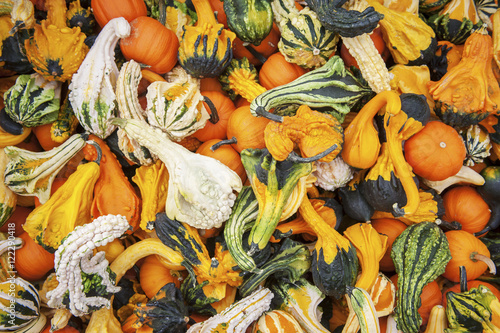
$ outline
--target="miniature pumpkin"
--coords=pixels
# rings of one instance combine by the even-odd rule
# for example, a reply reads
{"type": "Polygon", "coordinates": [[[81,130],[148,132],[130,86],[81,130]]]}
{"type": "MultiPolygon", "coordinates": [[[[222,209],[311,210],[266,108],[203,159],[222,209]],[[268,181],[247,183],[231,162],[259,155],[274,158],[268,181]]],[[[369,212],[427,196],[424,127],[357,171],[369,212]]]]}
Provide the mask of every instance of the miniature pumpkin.
{"type": "Polygon", "coordinates": [[[242,40],[237,37],[234,39],[232,44],[233,50],[233,58],[240,59],[247,58],[252,65],[256,66],[261,65],[267,61],[266,59],[275,53],[278,49],[278,43],[280,39],[280,33],[275,23],[270,32],[258,46],[251,44],[246,45],[242,40]]]}
{"type": "Polygon", "coordinates": [[[463,140],[454,128],[440,121],[431,121],[426,124],[422,130],[404,142],[405,160],[412,166],[414,173],[429,180],[443,180],[459,172],[466,155],[466,149],[463,140]]]}
{"type": "Polygon", "coordinates": [[[489,268],[494,274],[495,270],[495,266],[493,262],[490,258],[490,252],[484,243],[467,231],[459,230],[452,230],[445,233],[449,246],[452,258],[451,259],[446,266],[443,276],[449,280],[455,282],[460,282],[460,276],[459,267],[464,266],[467,272],[467,278],[471,280],[475,280],[485,272],[489,268]]]}
{"type": "MultiPolygon", "coordinates": [[[[203,128],[199,129],[193,133],[193,136],[203,142],[213,139],[226,139],[227,135],[227,128],[230,116],[236,108],[232,100],[221,92],[215,91],[202,91],[202,95],[210,100],[213,104],[217,111],[218,119],[213,122],[210,118],[203,128]]],[[[204,108],[209,109],[208,104],[204,108]]],[[[207,103],[205,99],[204,103],[207,103]]]]}
{"type": "Polygon", "coordinates": [[[270,120],[263,117],[254,117],[250,111],[250,107],[248,104],[247,106],[243,106],[233,111],[228,121],[227,134],[228,139],[235,138],[235,142],[232,142],[233,147],[237,152],[241,152],[243,149],[250,148],[259,149],[265,147],[264,134],[265,129],[270,120]]]}
{"type": "Polygon", "coordinates": [[[283,85],[292,81],[306,73],[306,70],[296,64],[287,61],[281,52],[276,52],[270,56],[262,66],[259,72],[259,80],[262,86],[269,90],[275,87],[283,85]]]}
{"type": "Polygon", "coordinates": [[[174,67],[177,62],[177,50],[179,42],[174,32],[163,25],[158,21],[150,17],[144,16],[140,16],[130,22],[131,27],[131,31],[129,36],[121,40],[120,45],[123,54],[127,60],[133,59],[138,62],[150,66],[149,69],[154,72],[161,74],[168,72],[174,67]]]}
{"type": "Polygon", "coordinates": [[[20,277],[30,281],[35,281],[44,277],[50,270],[54,268],[54,254],[47,251],[32,239],[26,231],[17,236],[23,239],[24,244],[22,248],[16,250],[16,258],[15,267],[20,277]]]}
{"type": "Polygon", "coordinates": [[[245,169],[243,166],[239,153],[230,145],[222,145],[213,150],[212,149],[213,145],[222,141],[218,139],[212,139],[204,142],[196,151],[196,153],[214,158],[220,161],[226,165],[238,174],[242,180],[242,184],[246,181],[247,177],[245,169]]]}
{"type": "Polygon", "coordinates": [[[445,213],[442,219],[449,222],[455,221],[461,224],[461,229],[470,233],[477,233],[484,229],[488,223],[491,215],[490,209],[488,205],[475,188],[468,186],[457,186],[447,191],[443,196],[443,202],[445,210],[445,213]]]}

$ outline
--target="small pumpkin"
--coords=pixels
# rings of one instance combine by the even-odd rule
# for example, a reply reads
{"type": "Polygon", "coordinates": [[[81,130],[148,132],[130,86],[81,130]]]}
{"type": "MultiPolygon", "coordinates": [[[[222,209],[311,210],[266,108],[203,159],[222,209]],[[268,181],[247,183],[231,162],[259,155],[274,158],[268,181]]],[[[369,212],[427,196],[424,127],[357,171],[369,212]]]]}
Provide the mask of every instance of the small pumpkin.
{"type": "MultiPolygon", "coordinates": [[[[207,97],[216,109],[218,117],[217,117],[216,121],[211,120],[212,118],[206,123],[204,127],[193,133],[193,136],[203,142],[213,139],[219,139],[221,140],[226,139],[228,122],[231,115],[236,108],[232,100],[221,92],[215,91],[202,91],[202,94],[206,99],[207,97]]],[[[205,99],[205,109],[210,110],[205,99]]]]}
{"type": "Polygon", "coordinates": [[[174,32],[163,25],[158,21],[150,17],[144,16],[139,16],[130,22],[131,27],[131,31],[129,36],[121,40],[120,45],[120,49],[127,60],[133,59],[138,62],[149,66],[150,70],[157,73],[162,74],[169,72],[177,64],[177,50],[179,42],[174,32]]]}
{"type": "Polygon", "coordinates": [[[203,143],[196,151],[196,153],[214,158],[220,161],[238,174],[242,180],[242,183],[245,183],[247,176],[246,172],[241,160],[239,153],[230,145],[221,145],[216,148],[212,150],[212,146],[222,141],[218,139],[212,139],[203,143]]]}
{"type": "Polygon", "coordinates": [[[273,28],[270,32],[259,45],[250,44],[246,45],[242,40],[237,37],[233,40],[232,46],[233,50],[233,57],[236,59],[240,59],[247,58],[249,62],[255,66],[257,66],[267,62],[267,60],[271,55],[275,54],[278,49],[278,43],[280,39],[280,33],[274,22],[273,28]]]}
{"type": "Polygon", "coordinates": [[[445,192],[443,196],[443,204],[445,209],[445,213],[442,218],[445,221],[451,222],[455,221],[461,224],[461,229],[470,233],[477,233],[483,230],[486,226],[491,216],[491,212],[488,205],[474,187],[467,186],[461,185],[463,186],[457,186],[445,192]]]}
{"type": "Polygon", "coordinates": [[[471,280],[475,280],[485,272],[489,267],[491,272],[495,272],[496,271],[494,263],[490,258],[490,252],[484,243],[467,231],[459,230],[452,230],[445,233],[446,237],[448,240],[450,252],[452,257],[446,266],[443,276],[449,280],[455,282],[460,282],[460,276],[459,267],[464,266],[467,272],[467,278],[471,280]]]}
{"type": "Polygon", "coordinates": [[[111,19],[119,17],[123,17],[129,22],[133,21],[137,17],[148,15],[146,3],[142,0],[126,0],[120,1],[98,0],[92,0],[91,5],[95,18],[100,27],[104,27],[111,19]]]}
{"type": "Polygon", "coordinates": [[[54,268],[54,254],[49,252],[46,250],[32,239],[26,231],[17,236],[23,239],[24,244],[22,248],[16,250],[16,259],[15,266],[19,276],[29,281],[36,281],[44,277],[48,272],[54,268]]]}
{"type": "Polygon", "coordinates": [[[269,57],[260,69],[259,74],[259,81],[263,87],[269,90],[275,87],[283,85],[292,81],[296,79],[302,75],[306,73],[306,70],[296,64],[287,61],[281,52],[276,52],[269,57]]]}
{"type": "Polygon", "coordinates": [[[270,120],[263,117],[254,117],[250,111],[250,105],[245,105],[234,110],[228,120],[227,135],[228,139],[235,138],[234,142],[231,142],[234,149],[239,153],[244,149],[251,148],[260,149],[265,147],[264,132],[265,129],[270,120]]]}
{"type": "Polygon", "coordinates": [[[426,179],[435,181],[442,180],[454,175],[460,171],[466,156],[466,150],[464,142],[456,130],[452,127],[440,121],[431,121],[426,124],[422,130],[404,142],[405,160],[411,165],[414,173],[426,179]]]}

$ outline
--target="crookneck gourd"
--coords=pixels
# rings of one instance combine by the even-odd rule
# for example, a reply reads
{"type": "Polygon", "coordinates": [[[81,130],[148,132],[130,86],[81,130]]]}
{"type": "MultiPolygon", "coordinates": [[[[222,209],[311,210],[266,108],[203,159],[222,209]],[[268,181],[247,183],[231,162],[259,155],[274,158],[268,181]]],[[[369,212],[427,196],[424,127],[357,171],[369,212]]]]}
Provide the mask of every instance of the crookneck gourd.
{"type": "Polygon", "coordinates": [[[49,198],[53,181],[59,171],[65,166],[67,162],[81,150],[85,144],[86,136],[79,134],[75,134],[67,140],[61,145],[48,151],[40,152],[33,152],[13,146],[8,146],[4,148],[6,154],[9,160],[4,175],[4,182],[12,191],[20,195],[35,195],[43,205],[49,198]]]}
{"type": "Polygon", "coordinates": [[[33,127],[50,123],[57,119],[61,102],[61,92],[62,84],[59,82],[50,82],[38,73],[28,74],[20,75],[10,89],[6,91],[4,95],[5,111],[8,117],[15,122],[25,127],[33,127]]]}
{"type": "Polygon", "coordinates": [[[298,211],[304,219],[314,231],[318,237],[312,256],[312,267],[311,267],[314,283],[326,295],[333,296],[338,299],[347,292],[347,287],[354,285],[357,277],[358,269],[358,259],[356,255],[356,249],[347,238],[343,236],[332,227],[328,225],[314,208],[306,194],[298,211]]]}
{"type": "Polygon", "coordinates": [[[35,25],[34,36],[25,42],[26,54],[34,69],[48,80],[66,81],[71,79],[72,75],[76,72],[84,59],[88,51],[88,46],[84,43],[86,36],[81,30],[79,26],[72,28],[68,27],[66,21],[66,2],[63,0],[49,0],[44,3],[48,10],[48,14],[47,19],[42,21],[40,25],[35,25]]]}
{"type": "Polygon", "coordinates": [[[370,5],[374,7],[376,11],[383,15],[383,19],[379,22],[383,35],[384,40],[396,64],[413,65],[418,65],[427,64],[433,56],[437,45],[437,40],[434,32],[419,16],[409,12],[401,12],[387,8],[376,0],[367,0],[370,5]]]}
{"type": "Polygon", "coordinates": [[[397,327],[404,332],[415,333],[419,331],[422,319],[418,311],[421,301],[420,297],[423,287],[434,280],[444,272],[446,265],[451,258],[450,250],[446,236],[436,224],[432,222],[422,222],[407,227],[396,239],[392,246],[391,256],[394,262],[398,277],[397,302],[395,310],[397,327]]]}
{"type": "Polygon", "coordinates": [[[213,77],[219,76],[232,59],[232,41],[236,38],[236,34],[228,29],[224,29],[224,25],[217,22],[210,4],[209,0],[194,0],[193,4],[196,10],[198,21],[194,26],[184,26],[184,32],[180,41],[178,57],[179,63],[186,71],[189,74],[196,78],[213,77]]]}
{"type": "Polygon", "coordinates": [[[491,114],[497,113],[500,105],[500,89],[494,75],[491,64],[493,57],[492,39],[485,26],[474,32],[467,38],[460,63],[451,69],[438,81],[428,83],[429,92],[435,101],[435,114],[445,123],[454,127],[464,127],[477,124],[491,114]]]}
{"type": "Polygon", "coordinates": [[[116,129],[115,125],[110,124],[109,120],[116,115],[116,102],[115,89],[116,81],[119,75],[119,71],[115,61],[115,47],[120,38],[128,37],[131,31],[130,24],[122,17],[113,19],[102,29],[78,70],[73,76],[69,88],[69,98],[75,114],[85,130],[103,139],[107,137],[116,129]]]}
{"type": "Polygon", "coordinates": [[[319,110],[331,114],[342,123],[346,114],[355,109],[364,101],[373,97],[373,91],[359,82],[346,68],[342,59],[338,56],[332,56],[326,64],[316,69],[304,74],[295,80],[287,84],[276,87],[261,94],[254,99],[250,106],[251,113],[257,115],[275,108],[274,113],[281,115],[294,115],[299,105],[306,105],[315,110],[319,110]]]}
{"type": "Polygon", "coordinates": [[[474,0],[452,0],[446,4],[442,10],[428,18],[427,23],[436,33],[437,39],[448,41],[454,44],[463,44],[473,31],[479,28],[483,23],[479,17],[474,0]]]}

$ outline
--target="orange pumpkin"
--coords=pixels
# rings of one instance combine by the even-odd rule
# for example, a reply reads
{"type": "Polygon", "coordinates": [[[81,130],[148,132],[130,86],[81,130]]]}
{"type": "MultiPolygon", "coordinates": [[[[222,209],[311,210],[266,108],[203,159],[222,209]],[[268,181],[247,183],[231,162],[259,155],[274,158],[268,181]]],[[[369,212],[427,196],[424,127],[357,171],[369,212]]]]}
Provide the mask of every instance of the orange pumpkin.
{"type": "Polygon", "coordinates": [[[239,154],[230,144],[223,145],[212,151],[211,147],[222,140],[217,139],[213,139],[205,142],[197,149],[196,153],[207,156],[211,157],[218,160],[224,164],[237,173],[240,177],[243,184],[247,178],[247,175],[239,154]]]}
{"type": "Polygon", "coordinates": [[[233,148],[239,153],[244,149],[249,148],[260,149],[265,148],[264,133],[265,128],[270,121],[269,119],[262,117],[256,117],[251,114],[249,105],[245,105],[234,110],[230,117],[228,122],[227,135],[228,139],[236,138],[236,143],[232,144],[233,148]]]}
{"type": "Polygon", "coordinates": [[[468,186],[458,186],[449,190],[442,196],[445,213],[442,219],[448,222],[452,222],[455,221],[460,223],[462,227],[461,229],[470,233],[476,233],[482,231],[490,219],[491,215],[490,208],[475,188],[468,186]]]}
{"type": "Polygon", "coordinates": [[[29,236],[27,232],[25,232],[17,236],[23,240],[24,244],[22,248],[16,250],[15,268],[19,276],[24,279],[30,281],[35,281],[44,277],[54,266],[54,254],[50,253],[38,244],[29,236]]]}
{"type": "Polygon", "coordinates": [[[275,87],[283,85],[288,83],[296,79],[307,72],[306,70],[296,64],[288,62],[285,58],[281,52],[277,52],[272,54],[262,66],[259,72],[259,81],[262,86],[269,90],[275,87]]]}
{"type": "Polygon", "coordinates": [[[395,267],[391,255],[392,245],[396,238],[405,230],[407,226],[402,222],[396,219],[388,218],[383,218],[379,219],[375,219],[371,221],[372,226],[378,233],[383,234],[388,236],[388,241],[387,239],[388,246],[387,250],[384,256],[379,263],[380,270],[384,272],[391,272],[395,270],[395,267]]]}
{"type": "Polygon", "coordinates": [[[133,21],[135,18],[147,15],[147,8],[145,2],[141,0],[93,0],[91,2],[92,11],[96,20],[100,27],[104,27],[112,18],[123,17],[129,22],[133,21]]]}
{"type": "Polygon", "coordinates": [[[425,125],[423,129],[404,142],[404,147],[405,157],[406,161],[411,165],[415,174],[432,181],[440,181],[457,174],[461,168],[466,155],[466,147],[461,137],[454,128],[440,121],[430,121],[425,125]]]}
{"type": "Polygon", "coordinates": [[[485,272],[488,268],[488,263],[494,267],[494,263],[490,258],[490,252],[484,243],[467,231],[459,230],[452,230],[445,233],[449,243],[450,252],[452,257],[446,266],[445,271],[442,275],[449,280],[453,282],[460,282],[459,266],[464,266],[466,270],[468,280],[475,280],[485,272]]]}
{"type": "Polygon", "coordinates": [[[177,288],[180,288],[180,284],[181,282],[178,276],[171,270],[164,266],[156,256],[157,255],[152,255],[145,258],[140,268],[139,275],[141,287],[147,297],[151,298],[158,293],[161,288],[168,283],[173,282],[177,288]]]}
{"type": "Polygon", "coordinates": [[[168,72],[177,64],[177,51],[179,46],[179,42],[175,33],[163,25],[158,21],[150,17],[144,16],[139,16],[131,22],[131,31],[130,36],[121,40],[120,47],[123,54],[127,60],[132,59],[140,63],[148,65],[150,70],[161,75],[168,72]]]}
{"type": "Polygon", "coordinates": [[[216,77],[208,77],[206,78],[202,78],[200,81],[200,90],[203,94],[203,92],[212,91],[216,91],[221,93],[227,96],[227,92],[223,91],[221,83],[219,81],[216,77]]]}
{"type": "Polygon", "coordinates": [[[46,151],[50,150],[62,144],[62,142],[55,142],[51,137],[51,131],[52,123],[48,123],[43,125],[37,126],[33,128],[33,132],[35,135],[41,147],[46,151]]]}
{"type": "MultiPolygon", "coordinates": [[[[197,130],[193,135],[194,137],[203,142],[213,139],[225,139],[226,137],[229,118],[232,113],[236,108],[234,104],[230,98],[219,92],[215,91],[204,91],[201,95],[208,97],[213,104],[217,111],[218,116],[218,120],[214,123],[207,121],[206,125],[201,129],[197,130]]],[[[209,110],[208,104],[204,102],[204,105],[207,110],[209,110]]]]}

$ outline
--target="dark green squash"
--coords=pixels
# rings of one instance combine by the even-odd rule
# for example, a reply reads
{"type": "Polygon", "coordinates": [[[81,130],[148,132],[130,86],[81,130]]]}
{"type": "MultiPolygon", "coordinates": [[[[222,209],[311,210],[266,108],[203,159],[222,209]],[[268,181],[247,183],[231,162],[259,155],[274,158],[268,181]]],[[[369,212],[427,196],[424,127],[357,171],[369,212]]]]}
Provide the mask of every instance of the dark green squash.
{"type": "Polygon", "coordinates": [[[190,275],[188,275],[184,281],[183,279],[180,289],[187,306],[190,313],[198,313],[204,315],[212,316],[216,314],[217,310],[211,305],[214,303],[220,300],[219,299],[207,296],[203,290],[203,287],[207,286],[210,282],[205,281],[200,284],[197,280],[190,275]]]}
{"type": "Polygon", "coordinates": [[[354,10],[347,10],[341,7],[346,1],[338,0],[306,0],[307,5],[318,14],[318,17],[320,21],[327,29],[339,34],[340,36],[352,38],[360,35],[364,33],[369,33],[375,29],[379,21],[384,17],[372,7],[369,7],[362,12],[354,10]]]}
{"type": "Polygon", "coordinates": [[[499,272],[500,270],[500,233],[498,232],[489,232],[488,234],[483,236],[479,238],[487,247],[490,253],[490,258],[492,259],[495,264],[497,272],[499,272]]]}
{"type": "Polygon", "coordinates": [[[484,234],[486,232],[497,229],[500,225],[500,166],[488,166],[481,171],[480,174],[485,180],[485,183],[481,186],[477,187],[478,192],[488,205],[491,211],[491,215],[486,227],[481,231],[474,234],[477,236],[484,234]]]}
{"type": "Polygon", "coordinates": [[[81,0],[75,0],[69,4],[68,12],[66,12],[67,24],[70,28],[76,27],[80,27],[81,31],[87,35],[89,35],[93,32],[96,22],[93,14],[90,8],[86,8],[80,5],[81,0]]]}
{"type": "Polygon", "coordinates": [[[444,272],[446,265],[451,258],[448,242],[446,237],[440,228],[434,222],[421,222],[408,227],[397,237],[392,246],[391,257],[394,263],[396,272],[398,275],[397,303],[394,311],[398,329],[408,333],[414,333],[418,332],[423,319],[418,312],[421,302],[420,296],[425,285],[431,282],[444,272]]]}
{"type": "Polygon", "coordinates": [[[36,321],[41,314],[40,311],[40,307],[41,301],[37,289],[29,282],[19,277],[13,278],[0,283],[0,300],[2,305],[0,308],[0,331],[5,332],[12,331],[21,332],[23,327],[27,326],[31,323],[36,321]],[[10,311],[9,305],[12,305],[14,311],[10,311]]]}
{"type": "Polygon", "coordinates": [[[497,302],[496,308],[498,308],[498,299],[485,285],[480,285],[476,288],[472,288],[467,291],[458,293],[451,291],[446,294],[447,304],[446,313],[449,324],[449,328],[446,332],[491,332],[498,331],[500,328],[496,326],[492,323],[493,307],[493,302],[497,302]]]}
{"type": "Polygon", "coordinates": [[[26,51],[24,45],[25,40],[29,39],[30,35],[33,33],[33,29],[22,29],[18,29],[18,30],[6,38],[1,45],[0,62],[4,62],[3,67],[4,69],[11,70],[19,74],[25,74],[29,73],[33,71],[33,66],[28,60],[26,55],[26,51]]]}
{"type": "Polygon", "coordinates": [[[366,171],[360,171],[356,173],[351,181],[345,186],[338,189],[339,197],[340,197],[342,206],[345,214],[354,220],[361,222],[365,222],[370,220],[375,210],[368,202],[365,198],[361,192],[360,188],[360,184],[366,173],[367,169],[366,171]]]}
{"type": "Polygon", "coordinates": [[[361,102],[365,99],[370,99],[375,94],[370,88],[361,84],[346,68],[342,59],[338,56],[332,56],[326,64],[319,68],[304,74],[295,80],[287,84],[274,88],[263,93],[256,97],[251,103],[250,107],[251,113],[257,116],[274,108],[274,113],[281,115],[293,115],[301,103],[306,105],[317,111],[328,113],[332,115],[342,123],[346,114],[355,108],[361,102]]]}
{"type": "Polygon", "coordinates": [[[181,333],[186,332],[187,327],[187,323],[189,320],[187,307],[185,306],[183,297],[180,290],[176,287],[174,283],[166,283],[150,301],[144,304],[139,302],[134,309],[134,314],[138,317],[138,321],[144,326],[152,328],[154,332],[160,332],[181,333]]]}
{"type": "Polygon", "coordinates": [[[223,6],[227,19],[228,26],[243,42],[247,42],[256,45],[260,45],[261,41],[269,34],[273,26],[273,13],[270,1],[266,0],[225,0],[223,6]]]}

